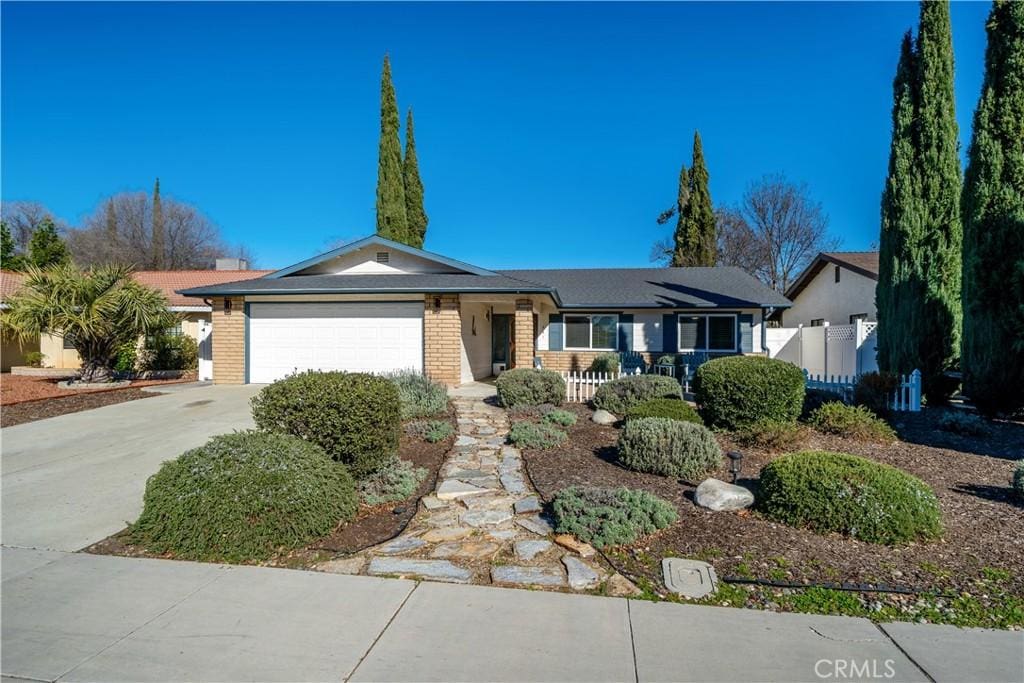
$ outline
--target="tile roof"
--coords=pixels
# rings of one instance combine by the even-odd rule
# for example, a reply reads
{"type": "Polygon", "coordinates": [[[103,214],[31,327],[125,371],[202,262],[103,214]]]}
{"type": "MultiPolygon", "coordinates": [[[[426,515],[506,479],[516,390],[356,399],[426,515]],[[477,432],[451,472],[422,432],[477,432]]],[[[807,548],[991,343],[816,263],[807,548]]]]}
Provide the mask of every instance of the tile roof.
{"type": "Polygon", "coordinates": [[[23,273],[4,270],[0,270],[0,302],[5,301],[19,289],[25,277],[23,273]]]}

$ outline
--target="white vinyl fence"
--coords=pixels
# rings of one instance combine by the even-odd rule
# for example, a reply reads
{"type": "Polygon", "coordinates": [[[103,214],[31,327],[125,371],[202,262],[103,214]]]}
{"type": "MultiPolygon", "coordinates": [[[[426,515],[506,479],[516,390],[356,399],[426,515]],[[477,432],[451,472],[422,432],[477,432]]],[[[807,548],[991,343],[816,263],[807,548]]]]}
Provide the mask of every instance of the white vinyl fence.
{"type": "Polygon", "coordinates": [[[561,373],[566,385],[566,401],[583,403],[591,400],[600,385],[631,374],[641,374],[638,367],[634,372],[618,372],[614,373],[598,372],[579,372],[567,371],[561,373]]]}
{"type": "MultiPolygon", "coordinates": [[[[908,375],[901,375],[896,390],[889,400],[890,408],[895,411],[902,411],[917,412],[921,410],[921,374],[919,370],[915,370],[908,375]]],[[[846,402],[852,401],[854,388],[857,382],[858,376],[834,376],[812,375],[805,370],[806,383],[807,389],[819,389],[832,392],[841,395],[846,402]]]]}
{"type": "Polygon", "coordinates": [[[766,328],[766,346],[770,357],[788,361],[800,367],[812,375],[829,376],[854,376],[877,370],[876,353],[876,337],[877,323],[858,320],[853,324],[847,325],[800,326],[796,328],[766,328]]]}

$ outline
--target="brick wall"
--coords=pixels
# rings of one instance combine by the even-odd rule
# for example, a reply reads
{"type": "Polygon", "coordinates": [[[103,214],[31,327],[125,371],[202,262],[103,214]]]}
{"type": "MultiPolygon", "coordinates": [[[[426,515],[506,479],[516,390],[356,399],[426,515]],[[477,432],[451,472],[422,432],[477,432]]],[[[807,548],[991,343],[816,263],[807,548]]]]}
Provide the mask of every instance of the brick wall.
{"type": "Polygon", "coordinates": [[[230,315],[224,312],[224,297],[213,298],[212,324],[213,344],[213,379],[215,384],[243,384],[245,380],[245,319],[244,300],[240,297],[230,297],[231,305],[230,315]]]}
{"type": "Polygon", "coordinates": [[[533,311],[533,302],[529,299],[517,299],[515,309],[514,337],[515,347],[513,362],[513,367],[522,368],[532,368],[535,354],[535,340],[536,336],[534,328],[533,311]]]}
{"type": "MultiPolygon", "coordinates": [[[[608,353],[608,351],[542,351],[537,351],[537,355],[541,357],[544,368],[559,371],[587,371],[595,358],[603,353],[608,353]]],[[[665,354],[659,353],[639,352],[649,366],[656,358],[665,354]]]]}
{"type": "Polygon", "coordinates": [[[457,386],[461,381],[461,318],[458,294],[447,295],[427,295],[425,299],[424,322],[424,368],[427,375],[432,379],[448,386],[457,386]],[[435,302],[439,303],[439,307],[435,307],[435,302]]]}

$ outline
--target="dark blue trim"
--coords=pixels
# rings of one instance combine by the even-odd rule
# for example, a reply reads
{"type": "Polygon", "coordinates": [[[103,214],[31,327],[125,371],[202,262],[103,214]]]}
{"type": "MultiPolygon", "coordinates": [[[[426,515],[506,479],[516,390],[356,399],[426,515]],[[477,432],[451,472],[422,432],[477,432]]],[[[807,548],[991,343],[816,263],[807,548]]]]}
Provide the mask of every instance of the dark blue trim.
{"type": "Polygon", "coordinates": [[[618,317],[617,340],[617,350],[622,351],[633,351],[633,336],[634,332],[633,327],[634,317],[632,314],[620,313],[618,317]]]}
{"type": "Polygon", "coordinates": [[[250,303],[245,302],[243,306],[244,322],[244,384],[250,384],[250,320],[249,311],[250,303]]]}
{"type": "Polygon", "coordinates": [[[678,313],[667,313],[662,315],[662,336],[663,340],[662,349],[662,353],[674,353],[678,352],[678,313]]]}

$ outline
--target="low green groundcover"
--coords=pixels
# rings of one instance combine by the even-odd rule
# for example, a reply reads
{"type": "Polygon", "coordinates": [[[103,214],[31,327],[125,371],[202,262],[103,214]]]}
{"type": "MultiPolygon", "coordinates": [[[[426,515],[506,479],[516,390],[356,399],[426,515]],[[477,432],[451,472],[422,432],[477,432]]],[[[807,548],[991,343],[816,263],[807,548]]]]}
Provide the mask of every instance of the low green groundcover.
{"type": "Polygon", "coordinates": [[[559,445],[565,441],[567,437],[566,433],[553,424],[546,422],[536,423],[525,421],[520,421],[512,425],[507,438],[510,443],[520,448],[535,449],[548,449],[559,445]]]}
{"type": "Polygon", "coordinates": [[[683,400],[676,398],[655,398],[638,403],[627,409],[624,416],[626,421],[641,418],[657,417],[689,422],[697,424],[704,424],[696,410],[683,400]]]}
{"type": "Polygon", "coordinates": [[[573,486],[559,490],[552,501],[557,532],[575,535],[582,540],[599,548],[630,543],[642,536],[667,527],[678,519],[678,514],[672,504],[645,491],[625,488],[604,488],[573,486]]]}
{"type": "Polygon", "coordinates": [[[358,503],[353,481],[345,466],[331,460],[319,447],[294,436],[248,431],[213,437],[208,443],[162,465],[159,471],[148,480],[144,497],[144,511],[130,529],[131,541],[158,553],[172,553],[176,558],[206,561],[245,562],[266,559],[278,551],[293,549],[329,533],[341,522],[354,518],[358,503]]]}
{"type": "Polygon", "coordinates": [[[759,507],[766,515],[781,522],[822,532],[838,532],[864,541],[891,545],[936,538],[942,533],[941,514],[937,498],[931,488],[921,480],[897,468],[854,455],[821,451],[805,451],[776,458],[761,469],[759,507]]]}

